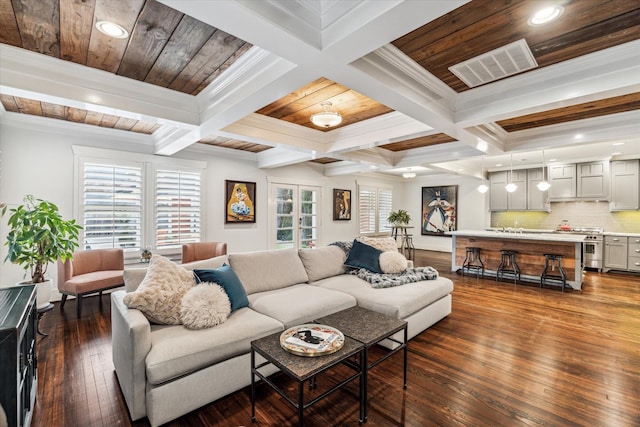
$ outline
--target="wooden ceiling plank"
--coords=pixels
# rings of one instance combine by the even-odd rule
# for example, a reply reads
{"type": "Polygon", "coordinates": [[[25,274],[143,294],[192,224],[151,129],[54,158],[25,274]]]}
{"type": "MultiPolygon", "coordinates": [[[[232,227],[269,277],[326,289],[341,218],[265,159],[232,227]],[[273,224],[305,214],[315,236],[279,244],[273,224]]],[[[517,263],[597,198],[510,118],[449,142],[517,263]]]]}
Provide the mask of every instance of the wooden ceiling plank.
{"type": "Polygon", "coordinates": [[[142,10],[129,39],[128,45],[117,72],[118,75],[135,79],[140,81],[144,80],[184,15],[174,9],[152,0],[148,0],[142,10]]]}
{"type": "Polygon", "coordinates": [[[103,114],[102,118],[101,118],[99,126],[109,128],[113,128],[117,122],[118,121],[118,117],[113,115],[107,114],[103,114]]]}
{"type": "Polygon", "coordinates": [[[65,120],[78,123],[84,123],[87,114],[86,110],[66,106],[65,109],[65,120]]]}
{"type": "Polygon", "coordinates": [[[339,84],[334,83],[319,90],[314,91],[295,99],[291,96],[287,96],[282,98],[262,109],[258,110],[258,113],[263,114],[262,111],[271,111],[268,116],[293,122],[297,122],[294,116],[301,114],[308,118],[313,113],[323,111],[320,104],[324,101],[335,97],[349,91],[349,89],[339,84]]]}
{"type": "Polygon", "coordinates": [[[191,93],[195,95],[194,91],[198,90],[199,85],[237,51],[245,44],[245,42],[220,30],[216,30],[194,57],[192,61],[182,70],[169,86],[169,88],[187,93],[191,93]]]}
{"type": "Polygon", "coordinates": [[[118,120],[114,126],[114,128],[122,130],[126,130],[128,131],[132,129],[135,124],[136,124],[137,120],[124,117],[119,117],[118,120]]]}
{"type": "Polygon", "coordinates": [[[457,140],[444,133],[440,133],[421,137],[382,145],[379,147],[395,152],[441,144],[452,142],[457,140]]]}
{"type": "Polygon", "coordinates": [[[234,52],[212,73],[203,80],[198,86],[198,87],[191,92],[192,95],[196,95],[206,88],[208,86],[222,73],[226,70],[232,65],[254,45],[244,42],[235,52],[234,52]]]}
{"type": "Polygon", "coordinates": [[[85,123],[90,125],[99,126],[104,115],[104,114],[99,112],[93,111],[87,111],[87,114],[85,118],[85,123]]]}
{"type": "Polygon", "coordinates": [[[545,126],[573,121],[582,119],[598,117],[622,112],[631,111],[640,109],[640,93],[633,93],[617,97],[565,107],[499,121],[496,123],[508,132],[513,132],[545,126]]]}
{"type": "Polygon", "coordinates": [[[22,40],[22,47],[26,49],[54,57],[60,58],[59,39],[59,4],[58,0],[14,0],[13,5],[22,40]]]}
{"type": "Polygon", "coordinates": [[[19,97],[14,97],[19,112],[23,114],[28,114],[38,116],[42,116],[42,109],[40,101],[33,100],[19,97]]]}
{"type": "Polygon", "coordinates": [[[58,104],[54,104],[45,102],[41,102],[42,112],[43,110],[43,116],[57,119],[61,120],[65,120],[65,110],[64,106],[58,104]]]}
{"type": "Polygon", "coordinates": [[[62,59],[85,65],[87,64],[87,59],[91,34],[93,26],[93,19],[95,7],[95,0],[60,0],[60,57],[62,59]]]}
{"type": "Polygon", "coordinates": [[[157,124],[147,122],[140,120],[138,120],[135,124],[130,130],[133,132],[145,134],[151,134],[154,132],[154,128],[157,124]]]}
{"type": "Polygon", "coordinates": [[[0,101],[3,105],[6,111],[11,112],[19,113],[20,112],[14,96],[4,94],[0,94],[0,101]]]}
{"type": "Polygon", "coordinates": [[[164,87],[168,87],[169,85],[192,59],[212,35],[215,29],[209,25],[195,19],[185,14],[155,63],[151,69],[145,80],[146,82],[164,87]]]}
{"type": "Polygon", "coordinates": [[[322,77],[308,84],[270,104],[256,111],[257,113],[274,117],[273,114],[279,114],[276,112],[285,105],[289,105],[303,99],[307,98],[320,91],[324,91],[329,87],[338,88],[342,88],[341,91],[346,91],[346,88],[326,78],[322,77]]]}
{"type": "Polygon", "coordinates": [[[22,42],[18,28],[18,25],[11,0],[0,0],[0,43],[2,43],[18,47],[22,47],[22,42]]]}
{"type": "Polygon", "coordinates": [[[95,28],[95,23],[103,20],[113,22],[123,27],[131,34],[138,16],[146,0],[129,0],[125,2],[109,0],[96,0],[91,37],[90,41],[87,62],[88,66],[113,73],[117,72],[126,49],[129,39],[118,39],[106,36],[95,28]]]}

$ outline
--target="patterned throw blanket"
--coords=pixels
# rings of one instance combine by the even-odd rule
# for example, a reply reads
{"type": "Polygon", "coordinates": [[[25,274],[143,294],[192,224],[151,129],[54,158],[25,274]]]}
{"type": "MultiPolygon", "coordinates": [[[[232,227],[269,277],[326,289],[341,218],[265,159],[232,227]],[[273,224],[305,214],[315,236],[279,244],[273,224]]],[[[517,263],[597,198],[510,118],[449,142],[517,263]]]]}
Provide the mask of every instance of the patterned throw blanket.
{"type": "Polygon", "coordinates": [[[404,272],[397,274],[381,274],[375,273],[363,268],[350,270],[347,274],[352,274],[370,283],[373,288],[389,288],[423,280],[434,280],[438,278],[438,273],[434,268],[427,266],[428,267],[407,268],[404,272]]]}

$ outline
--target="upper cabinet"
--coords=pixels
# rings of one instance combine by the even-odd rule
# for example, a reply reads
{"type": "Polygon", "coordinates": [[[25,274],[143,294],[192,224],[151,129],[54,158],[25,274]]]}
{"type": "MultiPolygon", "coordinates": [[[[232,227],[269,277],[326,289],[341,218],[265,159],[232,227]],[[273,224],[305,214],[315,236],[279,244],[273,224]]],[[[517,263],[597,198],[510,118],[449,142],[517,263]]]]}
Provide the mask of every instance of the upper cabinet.
{"type": "Polygon", "coordinates": [[[549,190],[549,197],[550,201],[573,199],[576,197],[576,164],[559,164],[557,165],[552,165],[548,167],[549,173],[549,181],[551,186],[549,190]]]}
{"type": "Polygon", "coordinates": [[[532,169],[496,172],[490,173],[489,177],[490,183],[490,211],[517,210],[549,210],[548,197],[548,191],[539,191],[535,185],[543,179],[542,168],[537,169],[532,169]],[[517,189],[511,193],[507,192],[505,188],[509,181],[517,185],[517,189]]]}
{"type": "Polygon", "coordinates": [[[597,161],[599,162],[582,163],[576,164],[577,172],[577,197],[581,198],[598,199],[603,199],[608,200],[609,196],[609,161],[597,161]]]}
{"type": "Polygon", "coordinates": [[[611,211],[630,210],[634,210],[639,209],[640,205],[639,201],[640,197],[639,187],[640,183],[640,160],[634,159],[635,160],[611,161],[611,195],[609,207],[611,211]]]}

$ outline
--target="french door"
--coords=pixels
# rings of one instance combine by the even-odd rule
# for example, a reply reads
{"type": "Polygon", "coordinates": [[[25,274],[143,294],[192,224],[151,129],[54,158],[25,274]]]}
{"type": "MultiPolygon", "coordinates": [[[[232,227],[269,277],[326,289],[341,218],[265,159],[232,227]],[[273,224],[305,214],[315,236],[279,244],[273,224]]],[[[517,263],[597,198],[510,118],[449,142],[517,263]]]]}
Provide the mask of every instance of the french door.
{"type": "Polygon", "coordinates": [[[270,246],[277,249],[292,248],[298,249],[303,248],[312,248],[318,245],[320,229],[321,195],[321,187],[307,186],[290,184],[270,183],[271,212],[270,231],[270,246]]]}

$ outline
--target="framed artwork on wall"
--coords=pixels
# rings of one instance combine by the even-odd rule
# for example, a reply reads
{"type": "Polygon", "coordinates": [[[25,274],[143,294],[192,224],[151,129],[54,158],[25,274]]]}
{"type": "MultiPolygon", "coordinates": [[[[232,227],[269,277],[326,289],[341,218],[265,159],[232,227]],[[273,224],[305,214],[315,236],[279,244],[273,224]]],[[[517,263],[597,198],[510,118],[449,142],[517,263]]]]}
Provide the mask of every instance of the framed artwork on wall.
{"type": "Polygon", "coordinates": [[[351,220],[351,190],[333,189],[333,220],[351,220]]]}
{"type": "Polygon", "coordinates": [[[250,182],[230,180],[225,180],[225,223],[256,223],[256,217],[255,198],[256,196],[256,182],[250,182]]]}
{"type": "Polygon", "coordinates": [[[457,201],[458,185],[445,186],[422,187],[422,204],[421,235],[437,235],[442,236],[446,233],[457,229],[457,201]]]}

